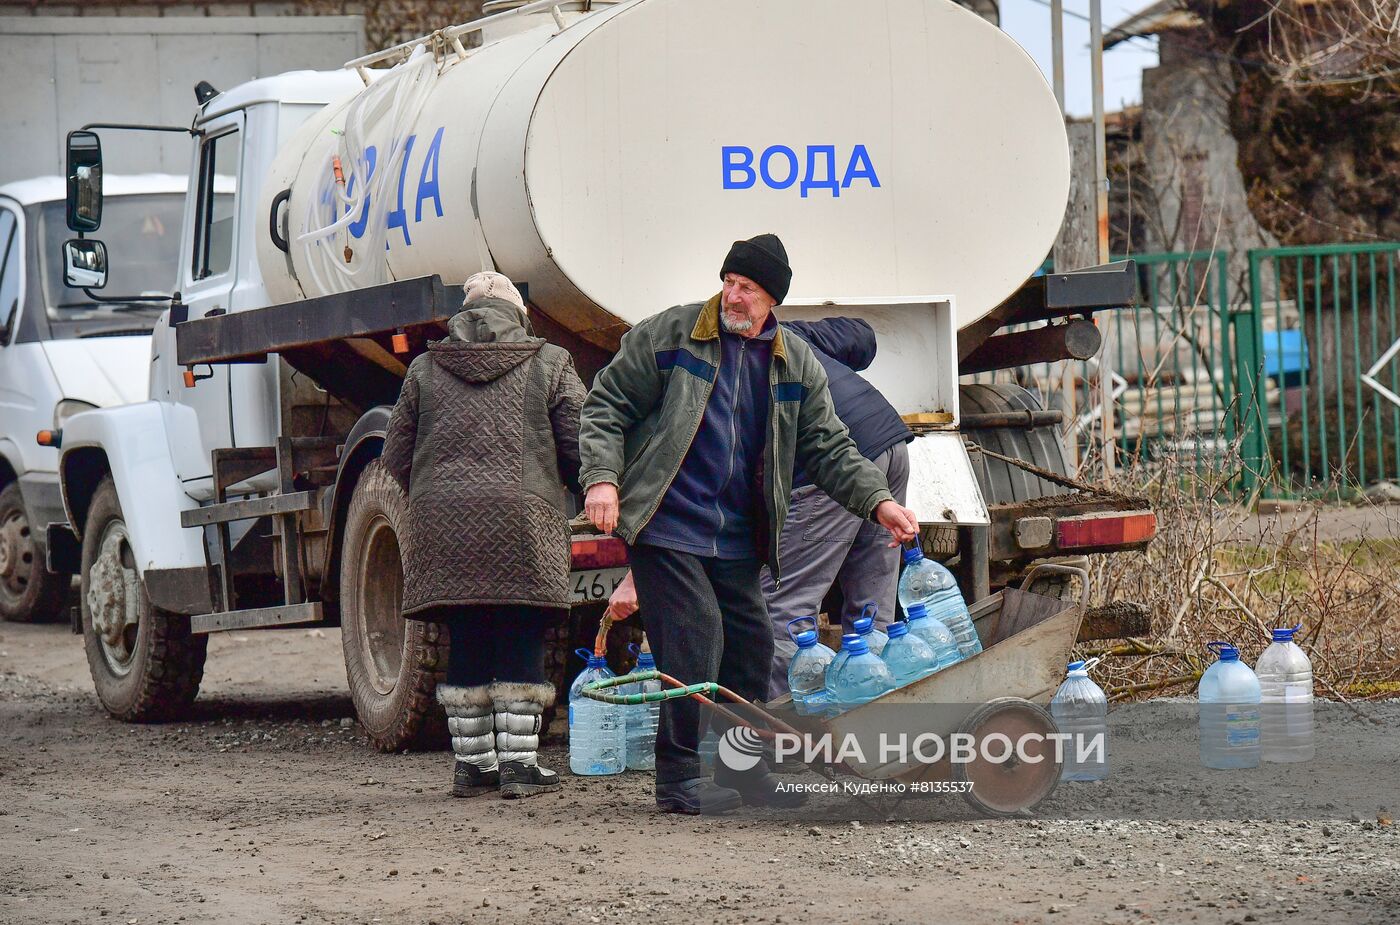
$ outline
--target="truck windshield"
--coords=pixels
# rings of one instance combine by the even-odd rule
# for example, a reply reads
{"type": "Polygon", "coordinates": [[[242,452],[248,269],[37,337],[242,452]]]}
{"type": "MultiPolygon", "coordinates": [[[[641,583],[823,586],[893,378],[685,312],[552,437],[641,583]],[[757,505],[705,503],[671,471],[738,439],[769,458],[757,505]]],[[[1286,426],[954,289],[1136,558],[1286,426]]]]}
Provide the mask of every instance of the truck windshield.
{"type": "MultiPolygon", "coordinates": [[[[105,196],[99,237],[106,245],[110,271],[107,286],[97,294],[107,298],[141,295],[168,295],[175,283],[184,203],[183,193],[105,196]]],[[[121,312],[129,323],[143,317],[142,325],[152,327],[156,319],[167,303],[96,303],[81,290],[64,286],[62,244],[75,235],[67,229],[64,201],[53,201],[40,206],[40,261],[45,303],[50,321],[92,321],[121,312]]]]}

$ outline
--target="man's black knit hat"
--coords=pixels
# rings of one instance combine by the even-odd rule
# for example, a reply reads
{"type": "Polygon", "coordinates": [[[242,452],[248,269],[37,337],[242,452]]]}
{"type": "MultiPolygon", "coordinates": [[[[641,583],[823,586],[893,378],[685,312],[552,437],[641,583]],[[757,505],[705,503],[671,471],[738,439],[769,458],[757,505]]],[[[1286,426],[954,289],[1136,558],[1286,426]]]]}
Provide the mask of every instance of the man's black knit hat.
{"type": "Polygon", "coordinates": [[[792,275],[785,248],[779,238],[773,234],[761,234],[746,241],[735,241],[724,261],[720,273],[721,278],[728,273],[735,273],[747,277],[760,285],[780,305],[789,291],[792,275]]]}

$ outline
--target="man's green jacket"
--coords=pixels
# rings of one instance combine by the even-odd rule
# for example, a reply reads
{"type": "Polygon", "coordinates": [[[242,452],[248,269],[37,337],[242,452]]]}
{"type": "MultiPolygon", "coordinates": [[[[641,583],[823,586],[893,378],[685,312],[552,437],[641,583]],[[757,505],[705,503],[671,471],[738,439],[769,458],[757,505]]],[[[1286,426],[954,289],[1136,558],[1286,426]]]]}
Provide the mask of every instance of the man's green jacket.
{"type": "MultiPolygon", "coordinates": [[[[679,470],[699,428],[718,371],[722,352],[719,325],[720,296],[706,302],[677,306],[643,320],[623,336],[617,356],[597,376],[583,408],[580,423],[581,487],[610,482],[619,487],[620,513],[616,534],[631,545],[653,516],[679,470]]],[[[769,413],[761,473],[767,532],[759,547],[777,582],[781,575],[776,540],[785,521],[795,461],[799,462],[815,484],[851,512],[867,520],[882,501],[893,499],[882,472],[862,456],[835,412],[830,398],[826,373],[806,343],[779,330],[774,338],[769,376],[769,413]]]]}

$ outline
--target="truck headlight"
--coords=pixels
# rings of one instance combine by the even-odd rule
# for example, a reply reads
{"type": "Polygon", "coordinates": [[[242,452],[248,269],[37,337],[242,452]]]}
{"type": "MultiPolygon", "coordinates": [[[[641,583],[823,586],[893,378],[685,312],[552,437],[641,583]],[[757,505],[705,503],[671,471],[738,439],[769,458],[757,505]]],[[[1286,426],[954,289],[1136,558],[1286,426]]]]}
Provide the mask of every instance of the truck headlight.
{"type": "Polygon", "coordinates": [[[78,413],[90,410],[95,410],[97,406],[84,401],[71,399],[63,399],[56,404],[54,412],[54,430],[61,429],[68,418],[78,413]]]}

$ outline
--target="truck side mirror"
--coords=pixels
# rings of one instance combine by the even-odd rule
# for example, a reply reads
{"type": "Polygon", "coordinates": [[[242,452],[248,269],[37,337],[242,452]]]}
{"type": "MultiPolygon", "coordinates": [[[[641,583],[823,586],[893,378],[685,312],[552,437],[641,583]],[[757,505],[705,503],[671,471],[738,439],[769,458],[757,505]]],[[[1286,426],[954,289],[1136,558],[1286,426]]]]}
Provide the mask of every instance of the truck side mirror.
{"type": "Polygon", "coordinates": [[[72,239],[64,243],[64,282],[67,287],[82,289],[100,289],[106,286],[108,273],[107,251],[103,242],[95,239],[72,239]]]}
{"type": "Polygon", "coordinates": [[[78,130],[67,134],[67,204],[66,214],[68,229],[80,233],[92,233],[99,229],[102,216],[102,158],[100,138],[95,132],[78,130]]]}

